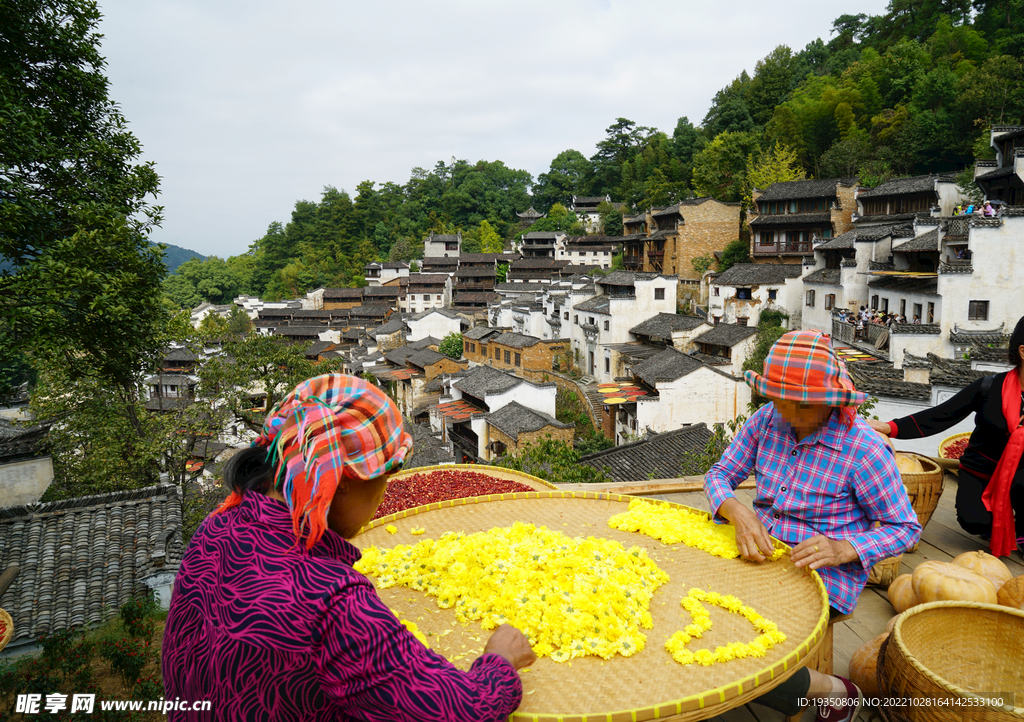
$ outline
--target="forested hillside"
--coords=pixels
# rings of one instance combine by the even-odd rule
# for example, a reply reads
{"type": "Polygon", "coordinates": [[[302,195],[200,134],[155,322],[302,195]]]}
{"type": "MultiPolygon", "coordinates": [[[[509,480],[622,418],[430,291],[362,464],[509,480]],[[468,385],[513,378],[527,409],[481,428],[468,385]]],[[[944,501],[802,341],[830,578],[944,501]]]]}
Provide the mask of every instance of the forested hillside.
{"type": "Polygon", "coordinates": [[[695,194],[733,201],[749,198],[750,186],[801,177],[857,176],[868,186],[896,176],[967,170],[976,156],[989,157],[988,128],[993,124],[1020,123],[1024,117],[1024,0],[893,0],[884,16],[844,15],[835,21],[828,43],[818,38],[799,51],[780,46],[716,94],[699,126],[682,116],[670,133],[618,117],[590,157],[572,148],[559,153],[538,177],[496,161],[438,163],[430,170],[415,168],[406,184],[362,182],[353,194],[328,186],[318,201],[299,200],[288,223],[274,221],[242,257],[187,262],[164,285],[174,302],[190,306],[198,299],[222,304],[240,292],[275,298],[296,296],[318,286],[362,285],[361,267],[372,259],[415,259],[427,234],[463,232],[465,251],[478,251],[518,232],[516,213],[532,207],[555,214],[539,227],[571,227],[574,219],[563,211],[574,195],[608,195],[634,209],[663,206],[695,194]]]}

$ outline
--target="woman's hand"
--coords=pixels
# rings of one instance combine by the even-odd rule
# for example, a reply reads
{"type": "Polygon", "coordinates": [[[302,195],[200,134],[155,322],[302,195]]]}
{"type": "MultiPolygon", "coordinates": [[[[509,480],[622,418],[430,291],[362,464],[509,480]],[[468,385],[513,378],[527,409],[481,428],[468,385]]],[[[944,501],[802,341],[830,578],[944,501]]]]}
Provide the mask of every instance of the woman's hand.
{"type": "Polygon", "coordinates": [[[800,568],[807,567],[812,570],[816,570],[822,567],[835,567],[845,563],[857,561],[859,556],[851,543],[845,540],[833,540],[822,535],[816,535],[805,540],[794,547],[791,555],[791,559],[796,567],[800,568]]]}
{"type": "Polygon", "coordinates": [[[732,497],[723,502],[717,512],[735,526],[737,545],[742,557],[752,561],[762,562],[773,554],[774,547],[767,531],[755,513],[739,502],[736,498],[732,497]]]}
{"type": "Polygon", "coordinates": [[[868,420],[869,426],[874,430],[885,437],[889,437],[891,430],[889,423],[876,420],[868,420]]]}
{"type": "Polygon", "coordinates": [[[535,662],[537,658],[529,643],[528,639],[520,630],[507,624],[503,624],[493,632],[482,652],[497,654],[505,659],[517,670],[521,669],[535,662]]]}

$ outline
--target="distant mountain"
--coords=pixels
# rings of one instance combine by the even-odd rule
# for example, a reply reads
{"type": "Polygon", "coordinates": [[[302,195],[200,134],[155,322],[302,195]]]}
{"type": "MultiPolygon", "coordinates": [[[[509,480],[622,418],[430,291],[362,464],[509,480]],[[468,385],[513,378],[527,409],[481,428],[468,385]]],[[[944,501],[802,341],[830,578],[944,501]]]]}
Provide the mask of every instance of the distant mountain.
{"type": "Polygon", "coordinates": [[[168,274],[173,274],[181,264],[195,257],[201,261],[206,260],[206,257],[194,251],[173,245],[169,244],[165,244],[164,259],[168,274]]]}

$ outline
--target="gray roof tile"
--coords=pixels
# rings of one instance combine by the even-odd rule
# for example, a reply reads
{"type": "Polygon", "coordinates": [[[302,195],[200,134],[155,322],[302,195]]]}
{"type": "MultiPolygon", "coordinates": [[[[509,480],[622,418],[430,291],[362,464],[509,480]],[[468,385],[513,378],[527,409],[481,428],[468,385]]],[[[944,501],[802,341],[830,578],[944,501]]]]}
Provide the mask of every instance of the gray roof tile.
{"type": "Polygon", "coordinates": [[[934,191],[936,181],[954,182],[955,178],[950,175],[941,175],[933,174],[911,177],[895,178],[869,190],[860,193],[857,198],[867,198],[926,192],[934,191]]]}
{"type": "Polygon", "coordinates": [[[703,324],[707,323],[706,319],[700,317],[668,313],[659,313],[630,329],[630,333],[666,339],[671,339],[673,331],[681,331],[692,330],[703,324]]]}
{"type": "Polygon", "coordinates": [[[773,183],[756,201],[769,201],[820,198],[831,198],[836,196],[838,185],[852,186],[857,182],[857,178],[837,178],[839,179],[803,180],[773,183]]]}
{"type": "Polygon", "coordinates": [[[694,339],[694,343],[702,343],[706,344],[731,347],[755,335],[758,330],[756,326],[743,326],[735,324],[729,324],[721,323],[694,339]]]}
{"type": "Polygon", "coordinates": [[[541,340],[535,337],[507,331],[488,341],[517,348],[528,348],[540,343],[541,340]]]}
{"type": "Polygon", "coordinates": [[[0,509],[0,570],[17,563],[20,574],[0,599],[0,605],[14,617],[14,644],[33,642],[39,636],[67,628],[93,626],[117,615],[121,606],[148,593],[144,580],[157,574],[176,572],[183,554],[181,509],[176,486],[159,486],[48,503],[0,509]]]}
{"type": "Polygon", "coordinates": [[[539,431],[546,427],[553,427],[558,429],[573,428],[574,424],[562,423],[549,415],[526,407],[517,402],[512,401],[497,411],[489,414],[484,417],[488,422],[513,439],[518,440],[519,433],[539,431]]]}
{"type": "Polygon", "coordinates": [[[614,482],[642,481],[651,478],[669,479],[679,477],[685,454],[704,450],[712,436],[704,422],[676,430],[652,435],[645,439],[584,456],[579,461],[600,470],[607,469],[614,482]]]}
{"type": "Polygon", "coordinates": [[[655,387],[657,382],[674,381],[704,366],[701,362],[672,348],[666,348],[664,351],[632,367],[631,372],[651,387],[655,387]]]}
{"type": "Polygon", "coordinates": [[[825,268],[816,270],[803,278],[804,283],[832,285],[841,285],[841,270],[825,268]]]}
{"type": "Polygon", "coordinates": [[[715,285],[732,286],[775,285],[783,285],[788,278],[799,278],[802,273],[802,266],[798,264],[759,264],[747,263],[745,264],[736,264],[714,277],[710,282],[715,285]]]}
{"type": "Polygon", "coordinates": [[[487,393],[499,393],[513,388],[524,381],[511,374],[486,366],[478,366],[470,370],[466,375],[453,382],[453,386],[470,395],[482,400],[485,399],[487,393]]]}

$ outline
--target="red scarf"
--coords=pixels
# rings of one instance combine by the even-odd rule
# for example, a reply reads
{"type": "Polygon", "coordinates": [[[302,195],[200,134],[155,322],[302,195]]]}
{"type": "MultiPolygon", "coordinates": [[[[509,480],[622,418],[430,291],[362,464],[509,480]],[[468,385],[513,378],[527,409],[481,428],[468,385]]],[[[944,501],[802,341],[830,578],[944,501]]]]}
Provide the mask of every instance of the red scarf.
{"type": "Polygon", "coordinates": [[[1013,481],[1024,450],[1024,427],[1020,413],[1021,403],[1021,386],[1018,372],[1014,370],[1007,374],[1002,385],[1002,407],[1010,436],[991,479],[982,496],[985,507],[993,514],[993,521],[990,548],[992,554],[996,556],[1006,556],[1016,549],[1014,516],[1010,501],[1010,488],[1013,481]]]}

